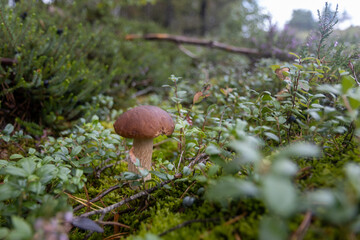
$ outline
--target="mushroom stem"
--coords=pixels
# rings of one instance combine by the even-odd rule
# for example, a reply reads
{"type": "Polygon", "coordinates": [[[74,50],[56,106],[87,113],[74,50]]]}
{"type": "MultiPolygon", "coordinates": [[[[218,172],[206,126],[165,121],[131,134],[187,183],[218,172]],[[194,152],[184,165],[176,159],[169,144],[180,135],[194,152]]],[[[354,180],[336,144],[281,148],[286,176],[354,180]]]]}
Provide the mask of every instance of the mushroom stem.
{"type": "MultiPolygon", "coordinates": [[[[151,169],[152,158],[153,144],[153,140],[152,138],[142,139],[136,138],[133,140],[133,144],[132,151],[135,157],[139,159],[141,167],[148,170],[149,172],[151,169]]],[[[129,171],[135,172],[139,172],[132,159],[130,157],[128,168],[129,171]]],[[[150,174],[144,179],[147,180],[151,179],[151,175],[150,174]]]]}

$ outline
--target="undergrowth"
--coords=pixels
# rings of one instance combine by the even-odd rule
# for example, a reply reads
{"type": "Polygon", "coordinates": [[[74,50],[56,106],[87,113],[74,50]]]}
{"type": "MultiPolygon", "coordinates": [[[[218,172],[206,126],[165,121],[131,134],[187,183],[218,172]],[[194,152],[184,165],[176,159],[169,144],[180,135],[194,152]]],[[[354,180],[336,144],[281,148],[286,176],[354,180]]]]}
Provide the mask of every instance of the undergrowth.
{"type": "MultiPolygon", "coordinates": [[[[143,102],[156,102],[171,114],[176,123],[172,137],[159,137],[155,139],[152,171],[137,173],[127,172],[127,162],[131,141],[114,134],[112,124],[121,111],[113,110],[115,99],[107,95],[87,96],[84,102],[86,110],[77,122],[55,135],[40,128],[41,135],[31,137],[8,122],[0,133],[1,158],[0,163],[0,239],[44,239],[52,234],[59,236],[69,235],[70,239],[113,239],[122,237],[132,239],[335,239],[343,238],[356,239],[360,230],[360,212],[358,208],[360,200],[359,129],[360,86],[357,80],[358,62],[353,55],[342,54],[343,46],[330,44],[330,35],[335,24],[337,11],[331,13],[328,4],[319,16],[320,25],[318,41],[291,54],[293,61],[283,62],[273,59],[262,60],[250,67],[249,71],[227,71],[214,73],[205,64],[198,67],[205,73],[213,73],[215,77],[203,74],[195,84],[185,76],[171,75],[163,86],[167,97],[149,95],[143,102]],[[152,180],[144,181],[146,174],[152,174],[152,180]]],[[[85,73],[91,76],[96,69],[86,69],[92,58],[103,57],[98,48],[92,48],[93,52],[83,60],[85,73]]],[[[125,87],[115,66],[116,81],[125,87]]],[[[14,66],[0,73],[11,77],[10,69],[20,67],[14,66]]],[[[54,38],[61,38],[53,28],[49,33],[54,38]]],[[[74,56],[69,58],[70,64],[80,64],[74,56]]],[[[18,88],[7,88],[7,94],[14,94],[18,88]]],[[[42,64],[34,75],[45,72],[42,64]]],[[[17,12],[9,10],[9,19],[17,12]]],[[[34,28],[40,24],[34,17],[34,28]]],[[[106,74],[112,68],[101,68],[106,74]]],[[[69,76],[71,84],[78,79],[69,76]]],[[[129,46],[128,52],[139,47],[129,46]]],[[[9,57],[14,57],[8,46],[9,57]]],[[[111,53],[104,61],[114,57],[111,53]]],[[[33,91],[30,83],[28,90],[33,91]]]]}

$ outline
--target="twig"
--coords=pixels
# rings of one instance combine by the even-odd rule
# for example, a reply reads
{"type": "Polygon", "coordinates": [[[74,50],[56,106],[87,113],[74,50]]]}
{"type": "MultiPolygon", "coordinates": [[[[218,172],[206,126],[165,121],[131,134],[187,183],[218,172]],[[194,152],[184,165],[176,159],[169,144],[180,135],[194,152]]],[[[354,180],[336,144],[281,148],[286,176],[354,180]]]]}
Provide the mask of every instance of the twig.
{"type": "Polygon", "coordinates": [[[102,209],[93,211],[80,215],[80,217],[87,217],[91,216],[95,214],[104,214],[109,212],[127,203],[137,199],[144,196],[148,195],[156,190],[173,181],[174,180],[182,177],[182,174],[178,174],[176,175],[175,175],[174,179],[161,182],[161,183],[154,187],[147,190],[145,190],[129,197],[115,204],[114,204],[102,209]]]}
{"type": "Polygon", "coordinates": [[[209,219],[197,219],[186,221],[176,226],[165,231],[158,235],[160,237],[161,237],[173,231],[181,228],[193,223],[200,222],[215,222],[220,221],[220,218],[211,218],[209,219]]]}
{"type": "Polygon", "coordinates": [[[360,84],[357,78],[354,67],[351,61],[349,61],[348,65],[352,71],[353,75],[355,80],[358,85],[359,87],[360,85],[360,84]]]}
{"type": "Polygon", "coordinates": [[[195,59],[198,58],[196,55],[189,50],[184,47],[184,46],[180,44],[179,46],[178,44],[178,47],[183,53],[191,58],[195,59]]]}
{"type": "Polygon", "coordinates": [[[310,166],[306,166],[308,167],[305,167],[299,170],[298,171],[296,175],[297,175],[296,179],[298,180],[303,178],[307,175],[311,173],[310,170],[314,167],[310,166]]]}
{"type": "Polygon", "coordinates": [[[115,165],[120,163],[122,161],[118,161],[115,163],[109,164],[104,166],[96,171],[96,178],[100,178],[101,173],[106,169],[111,167],[115,165]]]}
{"type": "Polygon", "coordinates": [[[203,153],[199,155],[194,158],[187,166],[187,167],[192,168],[193,168],[194,165],[200,162],[207,162],[205,161],[209,160],[209,156],[205,153],[203,153]]]}
{"type": "MultiPolygon", "coordinates": [[[[262,52],[256,49],[247,48],[230,45],[216,41],[184,36],[178,35],[174,35],[163,33],[150,33],[144,35],[130,34],[125,37],[126,40],[142,39],[147,40],[151,40],[166,41],[173,42],[177,44],[188,44],[213,48],[233,53],[239,54],[243,54],[248,56],[263,57],[274,57],[274,53],[271,53],[271,49],[269,52],[262,52]]],[[[291,59],[291,58],[286,51],[281,51],[276,51],[275,57],[281,60],[287,60],[291,59]]]]}
{"type": "Polygon", "coordinates": [[[137,92],[131,95],[131,98],[135,98],[139,96],[144,95],[154,90],[155,88],[152,86],[150,86],[137,92]]]}
{"type": "Polygon", "coordinates": [[[242,214],[235,217],[229,220],[225,223],[223,224],[226,225],[230,225],[238,221],[244,217],[247,213],[245,212],[243,213],[242,214]]]}
{"type": "Polygon", "coordinates": [[[308,228],[309,228],[311,221],[312,215],[311,211],[307,211],[302,222],[299,226],[297,230],[293,233],[290,239],[293,240],[302,240],[304,237],[308,228]]]}
{"type": "MultiPolygon", "coordinates": [[[[113,186],[109,188],[100,194],[96,197],[92,199],[87,203],[89,207],[89,203],[97,202],[98,201],[105,196],[111,192],[121,187],[119,184],[114,186],[113,186]]],[[[83,208],[84,207],[86,206],[84,205],[80,205],[74,208],[74,212],[75,212],[83,208]]]]}
{"type": "MultiPolygon", "coordinates": [[[[156,186],[147,190],[145,190],[129,197],[119,202],[102,209],[96,210],[82,214],[78,217],[87,217],[91,216],[95,214],[102,214],[103,216],[107,213],[127,203],[137,199],[144,196],[148,195],[153,192],[167,184],[173,181],[182,177],[182,173],[177,173],[172,180],[167,180],[160,183],[156,186]]],[[[205,161],[209,159],[209,156],[205,154],[201,154],[190,162],[187,166],[187,167],[192,168],[197,162],[201,161],[205,161]]],[[[96,198],[101,199],[100,195],[96,198]]],[[[81,208],[84,206],[78,206],[81,208]]],[[[107,195],[105,194],[100,194],[103,195],[107,195]]],[[[92,201],[95,199],[91,200],[92,201]]]]}
{"type": "Polygon", "coordinates": [[[190,184],[181,196],[180,199],[183,199],[185,195],[188,191],[196,182],[195,180],[191,185],[190,184]]]}
{"type": "Polygon", "coordinates": [[[104,221],[96,221],[97,223],[105,225],[114,225],[129,229],[131,229],[131,227],[127,225],[116,222],[104,221]]]}

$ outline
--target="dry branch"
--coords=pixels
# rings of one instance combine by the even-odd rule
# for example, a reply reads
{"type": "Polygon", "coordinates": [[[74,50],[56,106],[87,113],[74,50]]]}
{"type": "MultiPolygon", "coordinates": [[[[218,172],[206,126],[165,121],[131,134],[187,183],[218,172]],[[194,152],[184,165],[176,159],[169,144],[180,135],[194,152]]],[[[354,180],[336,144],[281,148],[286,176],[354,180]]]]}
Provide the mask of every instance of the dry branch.
{"type": "MultiPolygon", "coordinates": [[[[182,177],[182,173],[177,173],[179,174],[175,174],[174,178],[171,180],[167,180],[160,183],[156,186],[152,188],[143,191],[129,197],[119,202],[102,209],[89,212],[83,214],[78,217],[88,217],[97,214],[105,214],[127,203],[137,199],[141,197],[146,196],[167,184],[173,181],[182,177]]],[[[205,154],[200,154],[199,156],[193,159],[192,160],[187,166],[187,167],[192,168],[196,163],[208,160],[209,156],[205,154]]],[[[104,193],[100,195],[103,197],[105,195],[105,191],[104,193]]],[[[109,192],[113,190],[114,189],[108,189],[109,192]]],[[[94,202],[94,198],[93,200],[90,200],[90,202],[94,202]]],[[[96,198],[97,201],[100,196],[96,198]]]]}
{"type": "Polygon", "coordinates": [[[288,60],[292,57],[286,52],[279,49],[273,49],[274,54],[271,51],[267,52],[260,51],[256,49],[239,47],[223,43],[217,41],[201,39],[197,38],[184,36],[180,35],[175,35],[160,33],[150,33],[148,34],[140,35],[136,34],[132,34],[126,35],[125,40],[131,40],[140,39],[149,40],[166,41],[173,42],[177,44],[187,44],[201,46],[210,48],[214,48],[225,51],[238,54],[242,54],[251,57],[259,58],[260,57],[274,57],[278,58],[282,60],[288,60]]]}
{"type": "Polygon", "coordinates": [[[129,197],[115,204],[109,206],[105,208],[98,210],[96,210],[82,214],[80,217],[87,217],[91,216],[95,214],[104,214],[113,210],[127,203],[137,199],[143,196],[149,195],[151,193],[169,183],[176,179],[180,178],[183,175],[181,174],[177,174],[179,175],[175,175],[175,177],[173,180],[169,180],[161,182],[160,184],[154,187],[147,190],[145,190],[129,197]]]}

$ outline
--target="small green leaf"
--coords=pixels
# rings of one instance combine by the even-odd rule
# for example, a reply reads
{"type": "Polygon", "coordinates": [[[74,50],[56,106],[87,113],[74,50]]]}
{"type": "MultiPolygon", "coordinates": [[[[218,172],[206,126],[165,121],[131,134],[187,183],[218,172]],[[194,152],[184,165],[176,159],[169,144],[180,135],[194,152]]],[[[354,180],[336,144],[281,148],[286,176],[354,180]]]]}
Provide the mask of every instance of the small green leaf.
{"type": "Polygon", "coordinates": [[[11,160],[16,159],[20,159],[24,157],[20,154],[12,154],[10,157],[11,160]]]}
{"type": "Polygon", "coordinates": [[[182,172],[184,176],[189,176],[191,173],[191,169],[188,167],[186,166],[184,167],[182,172]]]}
{"type": "Polygon", "coordinates": [[[351,88],[355,85],[355,81],[351,76],[347,75],[346,76],[342,76],[341,80],[342,80],[341,84],[342,88],[342,93],[345,94],[347,93],[350,88],[351,88]]]}
{"type": "Polygon", "coordinates": [[[164,173],[156,171],[150,171],[151,174],[153,174],[163,180],[168,180],[167,175],[164,173]]]}
{"type": "Polygon", "coordinates": [[[30,239],[32,236],[32,232],[31,225],[23,219],[17,216],[11,216],[11,220],[15,231],[12,231],[11,235],[15,235],[20,238],[17,239],[30,239]],[[14,234],[15,233],[17,234],[14,234]]]}
{"type": "Polygon", "coordinates": [[[36,152],[37,151],[33,148],[29,148],[28,152],[30,155],[34,155],[36,152]]]}
{"type": "Polygon", "coordinates": [[[5,135],[9,135],[13,132],[14,128],[15,127],[11,124],[7,124],[3,130],[3,132],[5,135]]]}
{"type": "Polygon", "coordinates": [[[14,176],[25,177],[28,175],[26,171],[24,169],[12,166],[8,166],[7,168],[6,166],[6,173],[14,176]]]}
{"type": "Polygon", "coordinates": [[[282,155],[283,154],[287,156],[302,157],[316,157],[320,156],[321,152],[319,147],[313,144],[304,142],[299,142],[289,146],[282,151],[282,155]]]}
{"type": "Polygon", "coordinates": [[[10,232],[9,229],[5,228],[2,228],[1,226],[0,231],[0,239],[6,239],[6,237],[9,233],[10,232]]]}
{"type": "Polygon", "coordinates": [[[270,132],[264,132],[264,134],[267,138],[277,141],[275,142],[279,142],[280,141],[277,135],[274,134],[270,132]]]}
{"type": "Polygon", "coordinates": [[[76,141],[80,144],[85,140],[85,136],[81,136],[77,137],[76,141]]]}
{"type": "Polygon", "coordinates": [[[283,240],[288,239],[287,228],[285,223],[279,218],[277,218],[273,216],[266,216],[261,219],[260,225],[259,238],[261,240],[283,240]]]}
{"type": "Polygon", "coordinates": [[[210,155],[220,154],[221,152],[221,150],[216,146],[212,144],[211,144],[206,148],[206,152],[209,156],[210,155]]]}
{"type": "Polygon", "coordinates": [[[71,156],[75,156],[79,154],[81,152],[82,148],[81,146],[76,146],[72,149],[71,154],[71,156]]]}
{"type": "Polygon", "coordinates": [[[294,56],[298,59],[300,59],[300,57],[296,54],[292,52],[289,52],[289,54],[294,56]]]}
{"type": "Polygon", "coordinates": [[[295,188],[292,184],[289,179],[282,177],[274,175],[269,175],[264,178],[263,183],[263,187],[262,191],[264,196],[265,202],[269,209],[275,213],[281,216],[288,217],[294,213],[298,205],[297,194],[295,188]]]}
{"type": "Polygon", "coordinates": [[[67,148],[62,146],[61,149],[62,152],[66,155],[70,154],[69,153],[68,149],[67,148]]]}

